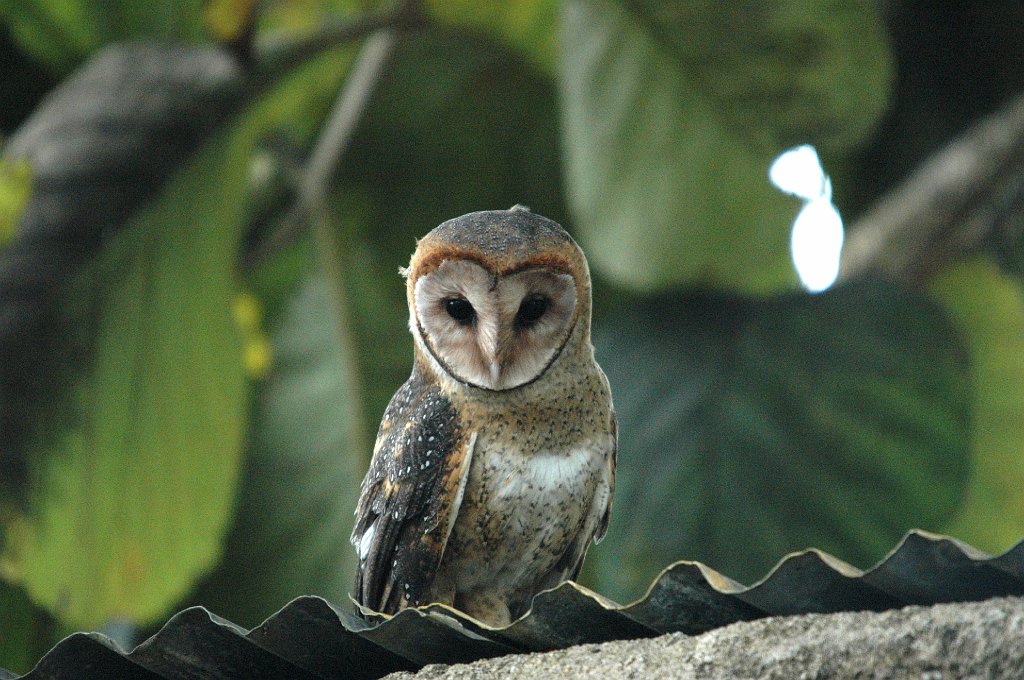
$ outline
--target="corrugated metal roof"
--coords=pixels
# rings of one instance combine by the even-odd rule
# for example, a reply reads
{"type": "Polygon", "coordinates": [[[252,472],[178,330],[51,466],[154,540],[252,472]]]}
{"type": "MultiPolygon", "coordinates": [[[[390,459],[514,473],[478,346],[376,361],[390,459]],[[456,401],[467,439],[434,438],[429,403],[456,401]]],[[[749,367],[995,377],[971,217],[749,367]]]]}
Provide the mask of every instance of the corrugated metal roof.
{"type": "Polygon", "coordinates": [[[108,638],[96,633],[76,633],[57,644],[25,678],[88,680],[92,678],[376,678],[398,670],[413,670],[429,663],[458,663],[515,652],[556,649],[583,643],[642,637],[677,631],[695,634],[735,622],[775,615],[890,609],[906,605],[979,600],[1001,595],[1024,595],[1024,541],[1000,557],[992,557],[952,538],[915,531],[874,568],[863,572],[821,551],[811,550],[786,556],[763,580],[747,588],[697,562],[677,562],[662,572],[642,599],[625,607],[571,582],[536,596],[531,613],[506,628],[492,629],[440,604],[407,611],[374,625],[318,597],[299,597],[250,632],[197,606],[173,616],[159,632],[127,654],[108,638]]]}

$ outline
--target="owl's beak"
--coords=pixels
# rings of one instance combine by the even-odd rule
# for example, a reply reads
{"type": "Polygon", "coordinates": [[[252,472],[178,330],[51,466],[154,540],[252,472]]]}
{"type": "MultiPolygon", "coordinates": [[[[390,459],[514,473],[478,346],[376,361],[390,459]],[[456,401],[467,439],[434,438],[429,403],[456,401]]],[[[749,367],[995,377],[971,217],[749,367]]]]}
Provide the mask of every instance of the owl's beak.
{"type": "Polygon", "coordinates": [[[502,330],[496,318],[484,318],[478,328],[476,341],[491,385],[497,389],[502,376],[502,364],[505,357],[505,343],[502,337],[502,330]]]}
{"type": "Polygon", "coordinates": [[[496,321],[486,322],[480,324],[477,340],[492,386],[496,387],[501,376],[502,368],[502,356],[500,330],[496,321]]]}

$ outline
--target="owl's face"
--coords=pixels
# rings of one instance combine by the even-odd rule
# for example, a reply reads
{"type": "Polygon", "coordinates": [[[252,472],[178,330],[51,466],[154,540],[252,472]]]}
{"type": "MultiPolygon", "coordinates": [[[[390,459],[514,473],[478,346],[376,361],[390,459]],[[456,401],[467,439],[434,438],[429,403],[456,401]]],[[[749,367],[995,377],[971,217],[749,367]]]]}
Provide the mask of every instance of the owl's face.
{"type": "Polygon", "coordinates": [[[474,259],[452,257],[444,260],[430,272],[418,277],[412,286],[410,325],[427,350],[446,372],[459,381],[478,387],[497,391],[515,388],[535,380],[555,361],[570,338],[577,315],[578,293],[574,277],[556,266],[546,265],[529,266],[506,273],[496,272],[474,259]]]}

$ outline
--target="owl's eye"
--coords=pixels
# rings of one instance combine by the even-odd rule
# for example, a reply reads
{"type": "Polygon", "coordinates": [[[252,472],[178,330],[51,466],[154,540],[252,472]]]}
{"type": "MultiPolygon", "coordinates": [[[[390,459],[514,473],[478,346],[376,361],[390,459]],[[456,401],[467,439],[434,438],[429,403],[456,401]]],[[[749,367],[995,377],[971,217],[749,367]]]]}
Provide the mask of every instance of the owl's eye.
{"type": "Polygon", "coordinates": [[[461,325],[468,325],[475,319],[475,311],[471,303],[467,300],[463,298],[448,298],[443,301],[444,309],[449,316],[461,325]]]}
{"type": "Polygon", "coordinates": [[[527,327],[538,321],[546,312],[550,306],[550,302],[548,298],[539,295],[535,295],[527,298],[522,302],[516,316],[516,323],[521,327],[527,327]]]}

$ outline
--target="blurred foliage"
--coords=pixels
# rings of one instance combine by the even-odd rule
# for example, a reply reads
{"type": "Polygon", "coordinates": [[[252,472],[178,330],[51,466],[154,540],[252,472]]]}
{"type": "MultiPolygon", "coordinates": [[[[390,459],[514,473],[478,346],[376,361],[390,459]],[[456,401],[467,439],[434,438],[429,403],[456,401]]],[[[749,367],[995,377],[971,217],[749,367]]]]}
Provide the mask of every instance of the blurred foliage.
{"type": "Polygon", "coordinates": [[[17,513],[6,523],[0,575],[24,585],[32,597],[60,618],[80,627],[95,627],[114,617],[145,620],[158,615],[216,560],[234,489],[244,424],[245,392],[238,334],[229,308],[233,287],[232,264],[242,223],[242,196],[249,152],[250,123],[210,148],[168,185],[161,199],[137,215],[72,284],[66,303],[78,325],[81,373],[71,378],[69,404],[53,418],[43,412],[38,423],[22,425],[34,429],[28,513],[17,513]]]}
{"type": "MultiPolygon", "coordinates": [[[[607,543],[591,550],[584,581],[615,600],[636,598],[658,570],[675,559],[699,559],[735,578],[753,580],[785,552],[816,545],[862,567],[876,560],[911,526],[950,532],[989,551],[1003,550],[1024,534],[1017,491],[1024,483],[1023,312],[1021,219],[1010,219],[992,246],[999,258],[965,261],[918,285],[855,280],[818,297],[797,292],[788,254],[789,228],[798,206],[768,186],[767,165],[793,142],[815,143],[833,174],[839,207],[865,207],[932,150],[1024,84],[1019,63],[978,84],[979,55],[953,63],[934,55],[999,40],[1001,54],[1017,54],[1024,45],[1020,5],[1008,1],[923,14],[911,3],[764,3],[662,3],[646,0],[515,0],[495,7],[459,0],[430,0],[419,6],[425,25],[402,35],[344,156],[316,229],[335,238],[302,238],[255,260],[251,254],[289,220],[301,172],[363,36],[356,35],[252,92],[249,106],[198,147],[133,215],[104,227],[100,249],[53,291],[63,323],[34,329],[43,361],[74,356],[20,436],[0,431],[0,459],[27,463],[23,501],[0,501],[0,666],[25,671],[61,631],[121,621],[150,626],[184,603],[200,603],[243,625],[254,625],[296,595],[315,592],[344,605],[352,571],[351,514],[379,415],[411,367],[404,290],[399,274],[419,237],[443,220],[474,210],[524,204],[567,225],[588,252],[595,280],[595,345],[615,394],[621,440],[618,496],[607,543]],[[957,102],[955,122],[943,121],[949,102],[957,102]],[[958,20],[964,30],[934,31],[958,20]]],[[[17,0],[0,7],[0,48],[57,82],[111,41],[237,41],[256,6],[257,40],[271,34],[295,41],[327,24],[391,10],[393,3],[311,0],[115,3],[17,0]]],[[[0,271],[25,199],[17,158],[0,158],[0,271]]],[[[0,291],[0,324],[16,323],[17,289],[0,291]]],[[[26,82],[11,110],[28,113],[43,93],[26,82]]],[[[76,233],[54,234],[53,247],[76,248],[76,233]]]]}
{"type": "Polygon", "coordinates": [[[642,593],[656,571],[680,557],[679,544],[690,546],[685,558],[699,560],[743,582],[753,582],[780,558],[780,546],[815,546],[864,565],[888,551],[910,517],[921,528],[942,528],[959,506],[968,477],[969,394],[967,356],[953,327],[935,304],[920,295],[890,285],[863,282],[841,286],[817,297],[790,293],[760,300],[717,294],[663,296],[610,309],[599,322],[598,358],[611,380],[620,421],[620,477],[615,503],[632,510],[618,515],[601,550],[595,550],[588,566],[597,590],[620,598],[642,593]]]}
{"type": "Polygon", "coordinates": [[[792,283],[787,231],[773,226],[786,223],[787,206],[764,180],[765,169],[780,150],[810,138],[829,152],[845,152],[871,132],[888,97],[889,59],[876,8],[867,3],[830,3],[820,16],[808,11],[808,3],[627,3],[583,0],[564,2],[562,32],[564,48],[560,74],[566,159],[566,184],[583,245],[592,263],[617,284],[640,290],[661,289],[682,284],[711,284],[748,291],[771,291],[792,283]]]}
{"type": "Polygon", "coordinates": [[[935,151],[986,113],[1024,88],[1024,60],[1019,58],[1024,24],[1024,3],[1007,0],[965,3],[940,9],[928,3],[904,1],[886,3],[885,15],[892,53],[898,64],[887,110],[870,142],[854,151],[842,175],[834,168],[833,177],[840,209],[849,215],[861,210],[896,181],[910,172],[926,154],[935,151]]]}
{"type": "Polygon", "coordinates": [[[25,161],[0,161],[0,248],[15,236],[18,221],[30,197],[32,178],[31,166],[25,161]]]}
{"type": "Polygon", "coordinates": [[[428,0],[427,4],[431,13],[437,20],[457,27],[489,33],[513,48],[545,73],[553,73],[558,60],[558,47],[556,35],[558,3],[547,0],[518,0],[500,3],[481,3],[474,0],[428,0]]]}
{"type": "Polygon", "coordinates": [[[66,73],[100,47],[115,41],[142,39],[161,41],[180,40],[199,42],[203,37],[201,16],[204,0],[157,0],[140,4],[131,0],[114,0],[98,3],[87,0],[12,0],[0,6],[0,17],[26,49],[57,72],[66,73]]]}
{"type": "Polygon", "coordinates": [[[0,581],[0,652],[0,662],[7,668],[26,672],[50,647],[55,637],[52,620],[45,611],[33,605],[26,594],[22,589],[0,581]]]}
{"type": "Polygon", "coordinates": [[[967,536],[977,544],[995,549],[1009,546],[1024,534],[1024,504],[1020,503],[1020,493],[1024,486],[1024,465],[1021,452],[1024,439],[1024,423],[1021,406],[1024,402],[1024,293],[1021,281],[1004,274],[989,260],[969,260],[936,276],[931,285],[932,292],[941,300],[972,345],[971,352],[974,360],[975,416],[970,431],[972,439],[973,469],[966,498],[955,519],[947,528],[956,536],[967,536]]]}
{"type": "Polygon", "coordinates": [[[289,285],[282,276],[264,277],[263,285],[284,286],[295,292],[268,326],[276,353],[273,373],[263,383],[253,405],[251,431],[235,524],[227,537],[223,562],[188,599],[216,611],[231,612],[234,619],[254,625],[267,616],[270,603],[285,603],[295,597],[314,592],[337,602],[345,602],[356,558],[347,540],[364,465],[363,451],[351,451],[357,410],[351,408],[352,367],[338,340],[336,323],[330,311],[329,289],[318,272],[310,272],[289,285]]]}
{"type": "Polygon", "coordinates": [[[221,43],[232,44],[242,39],[251,27],[257,10],[256,0],[209,0],[205,5],[203,14],[204,26],[210,37],[221,43]]]}

